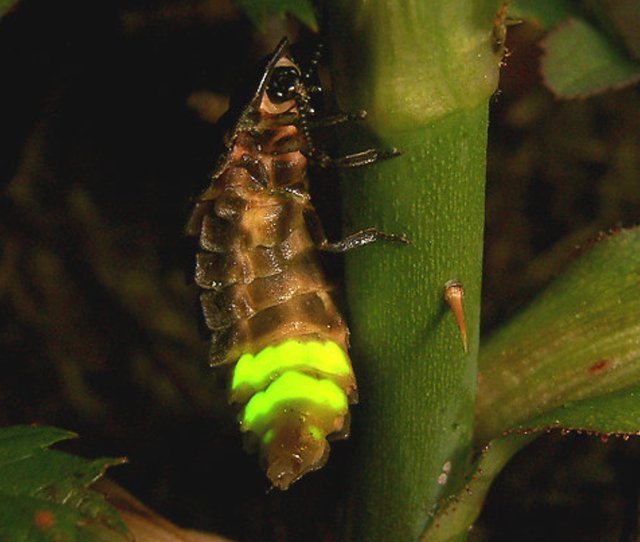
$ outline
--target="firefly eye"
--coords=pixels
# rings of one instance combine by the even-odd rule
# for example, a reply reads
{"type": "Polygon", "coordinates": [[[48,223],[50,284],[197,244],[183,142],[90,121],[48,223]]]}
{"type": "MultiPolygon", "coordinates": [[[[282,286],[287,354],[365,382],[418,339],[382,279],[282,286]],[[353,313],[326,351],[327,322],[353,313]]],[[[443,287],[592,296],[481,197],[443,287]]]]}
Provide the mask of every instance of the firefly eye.
{"type": "Polygon", "coordinates": [[[300,74],[297,68],[290,66],[276,67],[271,77],[267,90],[267,94],[272,103],[279,104],[288,101],[294,98],[297,92],[297,87],[300,80],[300,74]]]}

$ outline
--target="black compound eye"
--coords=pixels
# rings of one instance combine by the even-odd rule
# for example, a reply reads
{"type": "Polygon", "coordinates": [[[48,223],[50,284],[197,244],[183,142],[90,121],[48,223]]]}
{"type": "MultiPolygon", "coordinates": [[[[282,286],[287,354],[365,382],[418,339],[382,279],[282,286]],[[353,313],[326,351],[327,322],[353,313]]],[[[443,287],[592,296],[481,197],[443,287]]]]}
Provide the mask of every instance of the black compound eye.
{"type": "Polygon", "coordinates": [[[288,101],[294,98],[297,93],[297,89],[300,79],[300,73],[297,68],[290,66],[284,66],[275,68],[272,75],[266,92],[272,103],[279,104],[288,101]]]}

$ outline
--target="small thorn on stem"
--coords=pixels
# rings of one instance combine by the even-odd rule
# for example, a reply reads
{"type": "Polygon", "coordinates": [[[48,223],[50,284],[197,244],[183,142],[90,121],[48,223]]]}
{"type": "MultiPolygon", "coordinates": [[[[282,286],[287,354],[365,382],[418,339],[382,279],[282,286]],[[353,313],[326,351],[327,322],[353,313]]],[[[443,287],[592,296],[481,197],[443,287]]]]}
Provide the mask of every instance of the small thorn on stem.
{"type": "Polygon", "coordinates": [[[445,284],[444,299],[453,313],[455,319],[460,332],[461,339],[463,344],[464,351],[466,354],[468,350],[466,326],[462,304],[462,301],[464,297],[464,291],[461,283],[457,281],[450,281],[445,284]]]}

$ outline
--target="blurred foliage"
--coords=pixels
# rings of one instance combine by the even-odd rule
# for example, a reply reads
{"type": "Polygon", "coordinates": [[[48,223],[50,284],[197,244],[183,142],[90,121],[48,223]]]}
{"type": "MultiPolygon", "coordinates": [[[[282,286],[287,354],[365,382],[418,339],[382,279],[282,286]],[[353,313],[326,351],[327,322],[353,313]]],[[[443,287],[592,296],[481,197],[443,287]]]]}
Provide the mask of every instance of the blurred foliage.
{"type": "Polygon", "coordinates": [[[129,533],[113,507],[103,495],[87,487],[101,477],[107,467],[123,462],[115,459],[84,460],[71,455],[48,449],[51,444],[64,439],[72,438],[74,434],[53,428],[17,425],[9,428],[0,429],[0,539],[14,542],[28,541],[105,542],[125,542],[130,539],[129,533]]]}
{"type": "Polygon", "coordinates": [[[640,98],[636,87],[579,101],[556,101],[550,93],[540,86],[539,65],[541,32],[533,26],[521,25],[510,29],[508,46],[510,53],[501,77],[501,90],[495,97],[491,112],[487,193],[487,218],[482,326],[487,331],[523,305],[578,255],[578,249],[609,229],[637,225],[640,214],[640,192],[637,187],[640,174],[640,117],[636,114],[640,106],[640,98]]]}
{"type": "Polygon", "coordinates": [[[311,0],[234,0],[235,3],[243,8],[244,12],[261,32],[266,29],[267,18],[268,14],[273,14],[282,16],[290,14],[313,30],[318,31],[318,25],[311,0]]]}
{"type": "MultiPolygon", "coordinates": [[[[510,53],[501,77],[501,89],[491,110],[482,321],[485,334],[525,305],[592,241],[608,229],[637,225],[640,217],[640,98],[636,87],[579,101],[558,101],[540,85],[539,64],[541,30],[526,24],[510,28],[507,46],[510,53]]],[[[613,438],[605,444],[597,438],[583,436],[562,437],[552,432],[519,453],[494,483],[479,522],[472,532],[471,541],[540,540],[553,532],[554,540],[615,541],[636,539],[638,532],[638,505],[640,494],[640,444],[633,436],[629,441],[613,438]]]]}
{"type": "Polygon", "coordinates": [[[492,542],[516,540],[526,542],[536,542],[543,540],[566,542],[577,540],[588,542],[631,542],[637,540],[638,528],[638,488],[640,484],[640,470],[637,465],[640,454],[640,441],[635,438],[625,441],[618,439],[601,440],[592,436],[554,433],[539,439],[526,447],[509,463],[493,484],[479,520],[471,532],[469,542],[492,542]]]}
{"type": "Polygon", "coordinates": [[[512,0],[507,6],[507,13],[516,20],[524,20],[531,24],[535,24],[545,30],[548,30],[564,22],[570,17],[581,14],[580,7],[578,3],[572,0],[565,0],[561,1],[553,0],[512,0]]]}
{"type": "Polygon", "coordinates": [[[551,32],[544,41],[545,57],[542,67],[546,84],[557,96],[564,98],[584,97],[613,88],[620,88],[637,81],[640,77],[640,63],[633,60],[595,27],[584,20],[572,19],[551,32]]]}
{"type": "MultiPolygon", "coordinates": [[[[219,139],[215,129],[190,104],[224,102],[236,78],[279,40],[287,22],[269,22],[267,35],[254,37],[251,25],[231,5],[213,0],[140,1],[126,0],[97,4],[75,1],[26,0],[0,22],[0,43],[5,54],[0,61],[1,86],[0,239],[0,424],[44,422],[80,432],[84,438],[64,448],[89,455],[129,456],[131,465],[116,469],[114,477],[144,502],[179,523],[244,540],[302,540],[326,528],[345,489],[340,477],[350,444],[335,449],[321,479],[313,475],[286,494],[269,492],[254,457],[243,454],[232,413],[224,404],[223,376],[206,368],[207,343],[199,334],[197,293],[189,283],[195,249],[182,233],[192,200],[206,184],[219,139]]],[[[578,102],[558,102],[538,84],[539,29],[527,25],[511,28],[507,45],[511,53],[491,113],[483,310],[483,327],[488,331],[534,296],[576,253],[575,249],[608,228],[637,224],[640,213],[640,97],[635,87],[578,102]]],[[[539,540],[555,529],[556,540],[633,540],[637,522],[640,452],[638,444],[575,437],[561,441],[553,437],[541,439],[519,455],[495,484],[474,535],[476,540],[539,540]]]]}
{"type": "Polygon", "coordinates": [[[0,18],[2,17],[14,7],[19,1],[20,0],[0,0],[0,18]]]}

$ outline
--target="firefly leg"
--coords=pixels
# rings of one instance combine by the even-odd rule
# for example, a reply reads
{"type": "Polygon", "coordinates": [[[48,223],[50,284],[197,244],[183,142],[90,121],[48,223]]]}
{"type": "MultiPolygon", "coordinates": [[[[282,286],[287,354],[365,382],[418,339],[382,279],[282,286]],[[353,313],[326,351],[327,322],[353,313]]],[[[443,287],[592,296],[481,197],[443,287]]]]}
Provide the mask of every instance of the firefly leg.
{"type": "Polygon", "coordinates": [[[407,245],[411,244],[404,234],[399,235],[386,233],[373,228],[367,228],[367,229],[356,232],[339,241],[331,243],[326,240],[318,246],[318,249],[329,252],[340,253],[381,240],[393,242],[398,242],[407,245]]]}
{"type": "MultiPolygon", "coordinates": [[[[381,160],[395,157],[402,153],[399,149],[393,148],[388,151],[383,151],[375,149],[369,149],[337,158],[332,158],[321,149],[316,146],[311,135],[311,111],[308,99],[301,99],[297,100],[299,112],[299,128],[307,145],[307,156],[312,162],[321,167],[334,167],[345,168],[363,166],[381,160]]],[[[320,121],[321,125],[324,123],[335,124],[365,117],[366,113],[363,111],[357,113],[349,114],[348,113],[336,115],[320,121]]]]}
{"type": "Polygon", "coordinates": [[[346,168],[357,167],[370,164],[379,160],[392,158],[401,154],[401,151],[395,148],[388,151],[382,151],[375,149],[370,149],[338,158],[332,158],[316,148],[313,148],[310,157],[314,162],[321,167],[332,167],[346,168]]]}
{"type": "Polygon", "coordinates": [[[332,126],[344,123],[365,120],[367,115],[366,111],[362,110],[352,113],[342,113],[315,120],[309,122],[310,127],[314,128],[332,126]]]}
{"type": "Polygon", "coordinates": [[[404,234],[399,235],[386,233],[373,228],[368,228],[354,233],[341,240],[334,242],[329,242],[327,238],[319,218],[314,209],[310,208],[305,210],[304,216],[309,232],[310,232],[318,250],[335,253],[340,253],[381,240],[393,242],[398,242],[407,245],[411,244],[404,234]]]}
{"type": "Polygon", "coordinates": [[[379,160],[382,160],[392,158],[401,154],[400,150],[394,148],[388,151],[382,151],[375,149],[370,149],[338,158],[331,159],[330,165],[347,168],[352,167],[357,167],[369,164],[379,160]]]}

